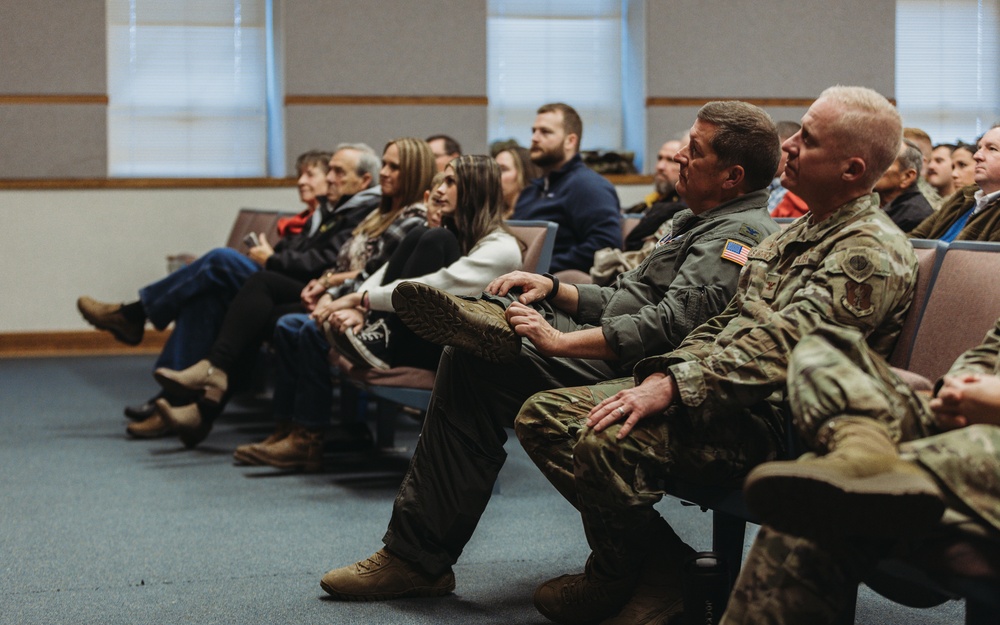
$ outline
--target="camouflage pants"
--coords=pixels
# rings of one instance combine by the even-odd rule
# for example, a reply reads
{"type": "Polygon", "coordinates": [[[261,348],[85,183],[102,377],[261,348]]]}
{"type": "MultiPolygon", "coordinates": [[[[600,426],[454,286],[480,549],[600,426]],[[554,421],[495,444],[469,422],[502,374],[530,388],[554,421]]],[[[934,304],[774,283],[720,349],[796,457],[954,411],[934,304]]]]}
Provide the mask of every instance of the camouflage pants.
{"type": "MultiPolygon", "coordinates": [[[[957,531],[995,538],[1000,524],[1000,427],[976,425],[926,438],[920,436],[929,429],[931,416],[927,403],[898,378],[879,357],[872,356],[857,336],[838,331],[825,331],[805,337],[792,353],[789,375],[789,395],[796,427],[803,438],[823,448],[823,423],[832,418],[846,415],[873,418],[885,423],[899,440],[910,441],[899,446],[903,457],[918,463],[935,476],[950,507],[939,528],[942,535],[957,531]]],[[[841,538],[834,544],[788,535],[763,527],[749,553],[733,592],[722,625],[760,624],[801,625],[833,624],[852,602],[859,583],[881,554],[919,548],[919,543],[903,549],[892,542],[841,538]]]]}
{"type": "Polygon", "coordinates": [[[580,511],[596,567],[607,577],[625,577],[634,574],[649,551],[659,516],[652,506],[663,496],[665,481],[673,477],[706,484],[735,484],[752,466],[776,456],[780,446],[768,421],[777,418],[769,404],[758,407],[767,420],[748,410],[726,415],[692,415],[685,406],[672,408],[666,414],[645,418],[624,440],[617,440],[618,424],[598,433],[584,424],[588,413],[598,402],[634,384],[630,377],[595,385],[535,393],[522,407],[514,428],[526,451],[560,493],[580,511]]]}
{"type": "Polygon", "coordinates": [[[852,602],[862,575],[877,561],[876,550],[864,545],[846,542],[836,546],[822,545],[812,540],[782,533],[765,526],[761,528],[743,566],[720,625],[832,625],[852,602]]]}
{"type": "Polygon", "coordinates": [[[926,400],[915,393],[909,385],[896,375],[885,361],[867,347],[859,333],[841,328],[824,326],[816,329],[815,333],[805,336],[792,351],[788,375],[788,395],[797,434],[809,449],[825,450],[823,425],[833,417],[848,416],[872,418],[885,424],[896,441],[913,440],[927,435],[932,420],[926,400]]]}

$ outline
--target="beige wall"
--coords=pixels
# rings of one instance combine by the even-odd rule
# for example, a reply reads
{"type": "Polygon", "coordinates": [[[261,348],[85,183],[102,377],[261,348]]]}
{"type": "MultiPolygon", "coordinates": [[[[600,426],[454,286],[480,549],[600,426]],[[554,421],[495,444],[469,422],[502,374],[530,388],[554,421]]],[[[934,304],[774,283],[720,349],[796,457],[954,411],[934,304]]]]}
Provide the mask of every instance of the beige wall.
{"type": "MultiPolygon", "coordinates": [[[[132,298],[138,286],[165,275],[165,255],[182,251],[201,253],[223,242],[239,206],[256,206],[294,209],[297,205],[294,189],[0,191],[0,205],[5,227],[0,233],[0,256],[5,268],[0,274],[0,332],[84,328],[72,305],[81,292],[112,300],[132,298]]],[[[831,83],[865,84],[893,96],[894,0],[757,0],[646,0],[646,96],[661,98],[763,97],[812,98],[831,83]]],[[[438,96],[485,98],[486,0],[372,0],[362,3],[343,0],[275,0],[279,13],[283,89],[291,96],[438,96]]],[[[104,0],[29,0],[3,3],[0,18],[0,178],[103,177],[106,173],[105,107],[100,104],[25,104],[11,100],[10,95],[104,95],[106,91],[104,0]]],[[[487,149],[485,105],[391,105],[323,104],[285,107],[286,159],[310,147],[329,147],[340,141],[366,141],[378,149],[391,137],[451,131],[470,153],[487,149]]],[[[649,107],[646,116],[647,154],[652,155],[665,136],[690,127],[696,105],[649,107]]],[[[768,109],[776,119],[798,118],[805,109],[796,106],[768,109]]],[[[633,204],[646,189],[621,189],[623,204],[633,204]]]]}
{"type": "MultiPolygon", "coordinates": [[[[283,8],[286,95],[297,96],[470,96],[486,99],[486,3],[467,0],[388,1],[360,3],[348,0],[298,0],[280,3],[283,8]]],[[[364,141],[379,150],[389,139],[405,136],[423,137],[443,132],[453,135],[468,153],[486,152],[486,105],[338,105],[286,106],[286,153],[289,160],[314,145],[317,131],[334,141],[364,141]]]]}
{"type": "Polygon", "coordinates": [[[37,95],[52,96],[106,96],[105,29],[104,0],[32,0],[23,2],[4,2],[0,12],[0,178],[75,177],[105,177],[107,172],[106,107],[101,104],[4,104],[2,98],[6,96],[37,95]]]}
{"type": "MultiPolygon", "coordinates": [[[[779,98],[812,99],[828,86],[842,84],[869,86],[890,98],[895,98],[894,38],[895,26],[895,0],[766,0],[737,0],[717,1],[691,0],[651,1],[647,2],[647,96],[657,98],[779,98]]],[[[692,125],[698,106],[655,107],[647,109],[647,163],[655,163],[655,153],[662,141],[692,125]]],[[[765,107],[775,120],[799,120],[807,107],[765,107]]]]}

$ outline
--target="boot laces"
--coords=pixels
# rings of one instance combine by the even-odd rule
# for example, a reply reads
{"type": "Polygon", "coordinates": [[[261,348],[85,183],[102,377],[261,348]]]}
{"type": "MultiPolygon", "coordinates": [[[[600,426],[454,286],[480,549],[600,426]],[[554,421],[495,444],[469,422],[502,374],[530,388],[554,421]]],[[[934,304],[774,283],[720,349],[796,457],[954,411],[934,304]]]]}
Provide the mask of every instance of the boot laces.
{"type": "Polygon", "coordinates": [[[586,575],[581,575],[580,577],[565,585],[561,590],[561,596],[565,604],[584,604],[597,601],[605,601],[608,597],[607,588],[602,584],[594,583],[587,579],[586,575]]]}
{"type": "Polygon", "coordinates": [[[366,325],[356,336],[366,343],[383,343],[388,347],[390,331],[387,322],[383,317],[374,322],[366,325]]]}
{"type": "Polygon", "coordinates": [[[389,560],[388,556],[379,551],[362,561],[357,563],[358,567],[363,569],[369,571],[379,568],[387,564],[389,560]]]}

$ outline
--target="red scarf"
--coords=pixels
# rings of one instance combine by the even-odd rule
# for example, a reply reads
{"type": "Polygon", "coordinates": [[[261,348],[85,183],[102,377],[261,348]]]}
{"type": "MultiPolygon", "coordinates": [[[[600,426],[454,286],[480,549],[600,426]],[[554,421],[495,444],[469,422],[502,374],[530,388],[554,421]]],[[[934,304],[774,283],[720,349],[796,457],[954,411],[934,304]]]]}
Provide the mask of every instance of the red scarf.
{"type": "Polygon", "coordinates": [[[277,223],[277,231],[280,237],[284,237],[291,234],[300,234],[310,222],[315,208],[308,208],[293,217],[280,218],[277,223]]]}

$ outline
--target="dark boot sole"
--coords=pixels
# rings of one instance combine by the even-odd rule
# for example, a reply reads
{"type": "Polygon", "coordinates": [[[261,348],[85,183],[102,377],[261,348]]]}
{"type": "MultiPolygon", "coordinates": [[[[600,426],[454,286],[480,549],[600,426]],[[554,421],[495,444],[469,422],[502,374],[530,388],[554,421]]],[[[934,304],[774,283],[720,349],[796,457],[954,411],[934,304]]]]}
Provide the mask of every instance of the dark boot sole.
{"type": "Polygon", "coordinates": [[[747,480],[744,490],[747,505],[763,522],[783,532],[805,536],[820,536],[831,535],[894,538],[924,535],[944,514],[945,504],[936,490],[929,487],[926,478],[916,475],[885,473],[866,478],[848,478],[816,467],[779,464],[758,466],[747,480]]]}
{"type": "Polygon", "coordinates": [[[454,580],[444,587],[427,586],[409,589],[396,593],[385,593],[363,594],[346,593],[338,591],[321,580],[320,584],[322,589],[331,596],[342,601],[365,602],[390,600],[408,598],[428,598],[445,596],[451,594],[455,589],[454,580]]]}
{"type": "Polygon", "coordinates": [[[521,350],[521,340],[506,322],[486,318],[465,308],[461,299],[442,296],[438,290],[420,283],[404,282],[393,291],[392,302],[395,312],[407,327],[421,338],[435,344],[457,347],[487,361],[495,363],[509,363],[515,360],[521,350]]]}

